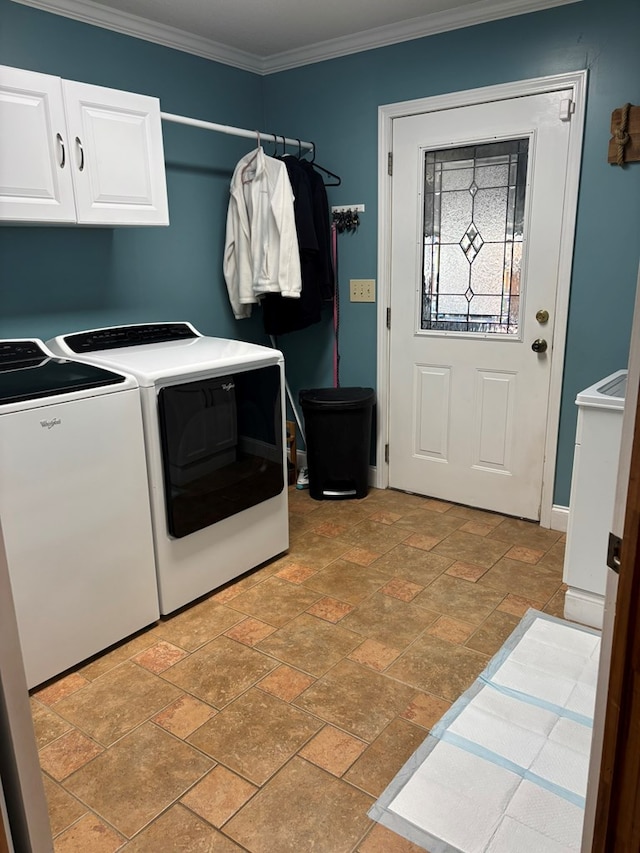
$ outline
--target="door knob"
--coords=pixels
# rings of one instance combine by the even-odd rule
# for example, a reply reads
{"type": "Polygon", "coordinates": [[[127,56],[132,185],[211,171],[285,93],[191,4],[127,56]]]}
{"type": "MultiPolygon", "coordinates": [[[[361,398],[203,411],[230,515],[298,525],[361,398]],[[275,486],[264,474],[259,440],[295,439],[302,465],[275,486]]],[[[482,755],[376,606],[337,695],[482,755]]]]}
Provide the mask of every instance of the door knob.
{"type": "Polygon", "coordinates": [[[537,311],[536,316],[536,320],[541,324],[547,323],[549,319],[549,313],[546,309],[542,309],[537,311]]]}
{"type": "Polygon", "coordinates": [[[543,339],[537,339],[532,343],[531,348],[535,353],[546,353],[548,346],[547,341],[543,339]]]}

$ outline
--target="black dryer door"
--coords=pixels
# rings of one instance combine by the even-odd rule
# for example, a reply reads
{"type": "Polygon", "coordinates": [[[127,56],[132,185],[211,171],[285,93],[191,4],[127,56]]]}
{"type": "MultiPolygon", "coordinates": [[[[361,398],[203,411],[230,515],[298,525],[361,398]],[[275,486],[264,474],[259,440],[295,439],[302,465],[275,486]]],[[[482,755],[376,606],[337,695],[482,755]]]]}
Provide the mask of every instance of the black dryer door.
{"type": "Polygon", "coordinates": [[[158,398],[168,532],[174,537],[180,538],[245,510],[279,494],[284,487],[284,446],[281,407],[281,381],[279,366],[265,367],[161,388],[158,398]]]}

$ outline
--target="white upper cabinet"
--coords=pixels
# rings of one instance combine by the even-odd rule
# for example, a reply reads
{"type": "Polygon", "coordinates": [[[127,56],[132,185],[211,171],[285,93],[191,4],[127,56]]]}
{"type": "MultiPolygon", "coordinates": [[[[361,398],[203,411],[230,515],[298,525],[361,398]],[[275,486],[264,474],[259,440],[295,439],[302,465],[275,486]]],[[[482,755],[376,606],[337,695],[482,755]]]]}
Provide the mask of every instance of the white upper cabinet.
{"type": "Polygon", "coordinates": [[[155,98],[61,79],[56,77],[0,66],[0,220],[17,222],[73,222],[98,225],[165,225],[169,223],[159,102],[155,98]]]}
{"type": "Polygon", "coordinates": [[[77,222],[69,158],[67,135],[60,79],[51,76],[0,66],[0,220],[77,222]]]}
{"type": "Polygon", "coordinates": [[[168,211],[159,101],[155,98],[64,80],[62,84],[67,122],[78,222],[102,224],[139,224],[168,225],[168,211]]]}

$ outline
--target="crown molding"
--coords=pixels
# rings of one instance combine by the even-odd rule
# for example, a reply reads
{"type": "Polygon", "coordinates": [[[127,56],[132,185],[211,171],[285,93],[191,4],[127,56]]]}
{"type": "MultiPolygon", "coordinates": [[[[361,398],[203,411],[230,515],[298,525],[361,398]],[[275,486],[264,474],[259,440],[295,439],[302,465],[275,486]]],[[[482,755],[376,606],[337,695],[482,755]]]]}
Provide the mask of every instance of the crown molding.
{"type": "Polygon", "coordinates": [[[91,0],[12,0],[17,3],[148,41],[258,74],[263,74],[263,62],[260,57],[187,32],[104,6],[91,0]]]}
{"type": "Polygon", "coordinates": [[[105,6],[92,0],[12,0],[18,3],[145,40],[258,74],[265,75],[444,32],[582,1],[578,0],[478,0],[472,4],[415,18],[395,24],[370,29],[354,34],[263,57],[233,48],[217,42],[105,6]]]}
{"type": "Polygon", "coordinates": [[[470,26],[577,2],[582,0],[479,0],[474,3],[458,8],[430,14],[394,24],[367,30],[351,35],[337,38],[267,57],[262,62],[262,74],[269,74],[347,55],[470,26]]]}

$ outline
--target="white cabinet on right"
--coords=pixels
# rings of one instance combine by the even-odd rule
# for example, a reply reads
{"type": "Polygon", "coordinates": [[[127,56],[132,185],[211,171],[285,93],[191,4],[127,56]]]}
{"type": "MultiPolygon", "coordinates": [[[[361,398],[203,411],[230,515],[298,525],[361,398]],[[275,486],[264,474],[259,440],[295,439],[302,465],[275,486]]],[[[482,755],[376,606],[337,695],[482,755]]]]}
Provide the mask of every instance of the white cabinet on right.
{"type": "Polygon", "coordinates": [[[0,65],[0,220],[18,223],[72,223],[100,225],[168,225],[169,221],[159,101],[155,98],[62,79],[57,77],[0,65]]]}
{"type": "Polygon", "coordinates": [[[621,370],[594,384],[577,395],[578,413],[563,580],[567,585],[564,613],[566,618],[598,628],[602,627],[604,599],[606,585],[608,540],[612,522],[619,457],[626,386],[627,370],[621,370]]]}

